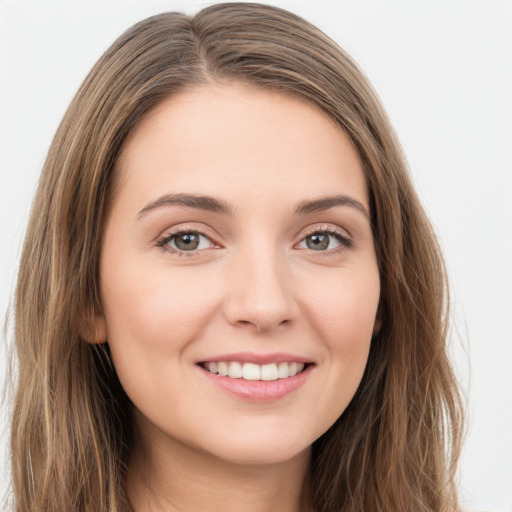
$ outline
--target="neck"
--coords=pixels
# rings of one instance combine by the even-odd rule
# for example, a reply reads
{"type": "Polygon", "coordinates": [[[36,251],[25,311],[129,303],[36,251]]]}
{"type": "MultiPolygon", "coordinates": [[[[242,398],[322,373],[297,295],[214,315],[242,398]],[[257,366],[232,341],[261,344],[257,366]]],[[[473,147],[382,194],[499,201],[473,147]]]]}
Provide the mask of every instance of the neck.
{"type": "Polygon", "coordinates": [[[134,512],[184,512],[202,510],[213,512],[232,512],[242,510],[246,512],[268,512],[278,510],[282,512],[311,512],[307,482],[310,459],[310,449],[306,450],[283,462],[265,465],[245,465],[222,460],[207,453],[194,450],[174,440],[167,439],[158,441],[153,437],[150,445],[139,438],[128,468],[126,485],[128,497],[134,512]]]}

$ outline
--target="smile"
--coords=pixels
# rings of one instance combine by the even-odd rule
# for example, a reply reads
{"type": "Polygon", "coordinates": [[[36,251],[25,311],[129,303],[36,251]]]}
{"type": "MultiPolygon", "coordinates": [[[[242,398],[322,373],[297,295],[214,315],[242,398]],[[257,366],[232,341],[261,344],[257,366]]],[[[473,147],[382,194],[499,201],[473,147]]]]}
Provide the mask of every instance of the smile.
{"type": "Polygon", "coordinates": [[[296,376],[304,370],[306,365],[300,362],[286,362],[263,364],[263,365],[247,362],[243,363],[238,361],[217,361],[215,362],[209,362],[201,363],[200,366],[212,374],[235,379],[241,379],[251,381],[273,381],[281,379],[285,379],[296,376]]]}
{"type": "Polygon", "coordinates": [[[317,363],[306,356],[281,352],[262,354],[251,352],[240,352],[213,356],[210,358],[196,361],[196,365],[208,382],[223,391],[242,399],[254,402],[270,402],[278,400],[298,390],[308,381],[317,363]]]}

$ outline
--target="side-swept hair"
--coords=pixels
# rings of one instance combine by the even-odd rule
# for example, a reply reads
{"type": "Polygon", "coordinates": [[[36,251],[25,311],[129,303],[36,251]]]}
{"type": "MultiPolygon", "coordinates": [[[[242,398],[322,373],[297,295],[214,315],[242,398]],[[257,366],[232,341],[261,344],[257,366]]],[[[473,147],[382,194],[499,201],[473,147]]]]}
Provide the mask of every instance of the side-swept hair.
{"type": "Polygon", "coordinates": [[[118,380],[106,346],[86,344],[84,333],[90,332],[93,316],[101,310],[98,266],[105,217],[116,185],[116,161],[127,135],[159,102],[185,88],[216,83],[240,82],[305,99],[325,111],[348,137],[359,154],[369,190],[372,226],[381,279],[380,332],[374,336],[364,377],[352,402],[333,426],[314,443],[310,480],[316,512],[443,512],[457,510],[454,471],[460,447],[462,417],[459,394],[446,352],[448,297],[445,269],[436,238],[415,193],[399,143],[375,92],[351,58],[316,27],[285,10],[260,4],[228,3],[206,8],[193,17],[171,12],[151,17],[128,29],[102,56],[79,89],[57,131],[42,172],[24,244],[15,299],[15,336],[18,371],[11,440],[15,512],[120,512],[128,509],[124,479],[133,441],[132,406],[118,380]]]}

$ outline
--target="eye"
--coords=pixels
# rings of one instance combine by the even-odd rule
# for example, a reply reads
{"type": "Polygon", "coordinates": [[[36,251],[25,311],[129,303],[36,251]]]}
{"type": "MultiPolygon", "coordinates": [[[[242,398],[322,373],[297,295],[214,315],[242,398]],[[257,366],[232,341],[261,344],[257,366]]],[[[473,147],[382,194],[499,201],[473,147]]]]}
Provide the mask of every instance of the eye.
{"type": "Polygon", "coordinates": [[[298,244],[298,248],[316,251],[328,251],[351,247],[352,243],[350,239],[340,232],[332,230],[319,230],[308,235],[298,244]]]}
{"type": "Polygon", "coordinates": [[[179,232],[175,232],[167,235],[157,243],[157,245],[172,252],[187,252],[198,251],[210,248],[214,246],[213,242],[205,235],[195,231],[181,231],[179,232]]]}

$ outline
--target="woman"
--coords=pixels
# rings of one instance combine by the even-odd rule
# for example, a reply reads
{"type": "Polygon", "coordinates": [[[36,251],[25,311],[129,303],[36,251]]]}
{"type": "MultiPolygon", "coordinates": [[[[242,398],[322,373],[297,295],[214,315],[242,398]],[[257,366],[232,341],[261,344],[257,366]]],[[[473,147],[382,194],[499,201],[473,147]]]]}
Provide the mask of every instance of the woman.
{"type": "Polygon", "coordinates": [[[315,27],[283,10],[255,4],[222,4],[205,9],[192,18],[167,13],[138,23],[119,38],[94,67],[68,109],[51,147],[33,208],[22,257],[16,297],[16,340],[20,376],[11,430],[15,510],[267,510],[366,511],[457,510],[453,476],[460,444],[461,415],[458,394],[446,354],[446,276],[437,243],[412,187],[398,143],[374,92],[350,58],[315,27]]]}

